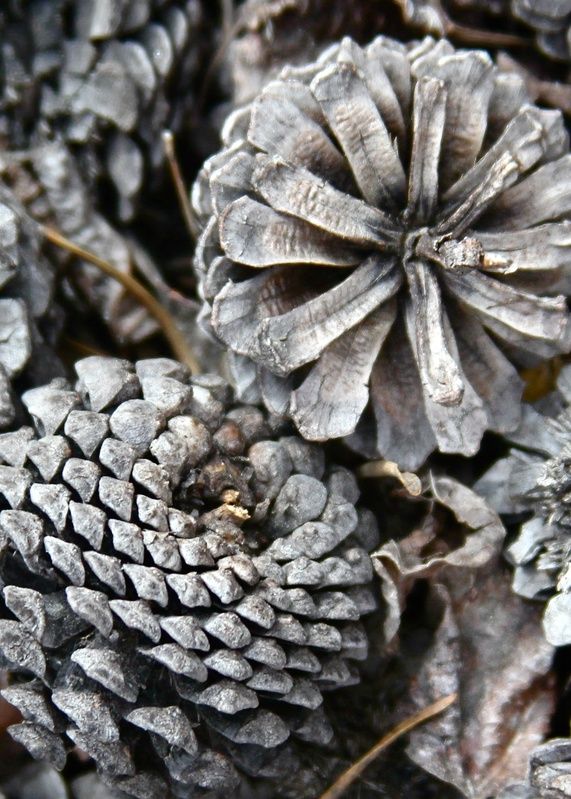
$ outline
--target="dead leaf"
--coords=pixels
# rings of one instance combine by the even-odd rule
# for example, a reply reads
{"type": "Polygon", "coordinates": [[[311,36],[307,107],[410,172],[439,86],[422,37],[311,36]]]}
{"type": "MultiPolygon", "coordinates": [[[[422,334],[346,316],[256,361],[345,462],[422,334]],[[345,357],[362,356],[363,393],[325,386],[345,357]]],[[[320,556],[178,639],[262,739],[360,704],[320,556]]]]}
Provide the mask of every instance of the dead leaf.
{"type": "Polygon", "coordinates": [[[554,706],[554,682],[549,672],[554,649],[543,638],[539,610],[512,593],[509,575],[497,558],[484,568],[443,573],[441,582],[432,586],[430,600],[442,608],[442,618],[433,643],[411,688],[412,707],[421,707],[444,694],[458,692],[458,702],[440,717],[412,733],[407,751],[412,760],[431,774],[459,789],[467,799],[486,799],[508,786],[526,779],[530,752],[545,738],[554,706]]]}
{"type": "Polygon", "coordinates": [[[421,527],[414,530],[402,541],[390,540],[372,555],[375,570],[381,579],[381,589],[386,603],[385,626],[385,640],[388,644],[398,631],[399,621],[406,597],[412,584],[418,579],[433,576],[446,568],[479,568],[498,555],[505,535],[505,530],[498,516],[481,497],[462,484],[449,477],[430,477],[430,489],[425,495],[431,505],[421,527]],[[443,526],[437,516],[443,510],[451,511],[455,523],[449,522],[443,526]]]}

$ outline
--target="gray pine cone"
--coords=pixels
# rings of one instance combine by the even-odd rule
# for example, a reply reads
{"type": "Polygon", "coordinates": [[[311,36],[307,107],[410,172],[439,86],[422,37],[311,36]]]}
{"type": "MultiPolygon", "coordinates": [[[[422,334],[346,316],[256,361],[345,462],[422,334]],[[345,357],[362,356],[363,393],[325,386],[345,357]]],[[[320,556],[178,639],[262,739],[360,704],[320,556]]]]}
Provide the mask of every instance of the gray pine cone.
{"type": "Polygon", "coordinates": [[[360,40],[369,40],[374,32],[380,32],[385,30],[387,12],[391,13],[390,5],[376,0],[355,0],[351,5],[342,0],[247,0],[238,9],[237,27],[241,28],[241,34],[231,42],[226,60],[232,83],[232,98],[235,103],[249,102],[283,66],[304,63],[316,57],[320,49],[336,40],[344,34],[360,40]]]}
{"type": "Polygon", "coordinates": [[[53,306],[54,275],[52,267],[40,251],[40,239],[36,226],[8,189],[0,184],[0,430],[5,428],[14,421],[16,413],[15,396],[12,385],[13,381],[21,377],[21,384],[36,385],[59,373],[61,367],[57,358],[44,339],[40,330],[42,319],[49,315],[51,324],[50,334],[54,339],[58,328],[57,313],[53,306]]]}
{"type": "MultiPolygon", "coordinates": [[[[402,11],[405,20],[427,32],[439,35],[446,35],[445,19],[442,12],[449,12],[453,19],[457,10],[491,13],[510,21],[523,22],[534,34],[536,44],[539,50],[551,59],[567,62],[571,61],[571,0],[442,0],[396,0],[402,11]]],[[[492,21],[488,16],[488,22],[492,21]]]]}
{"type": "Polygon", "coordinates": [[[524,783],[511,786],[500,793],[495,799],[567,799],[571,794],[571,738],[555,738],[545,742],[532,751],[530,758],[528,780],[524,783]]]}
{"type": "Polygon", "coordinates": [[[511,0],[510,7],[513,15],[532,28],[536,35],[536,42],[539,49],[548,56],[554,59],[564,61],[571,62],[571,0],[511,0]]]}
{"type": "Polygon", "coordinates": [[[323,691],[357,682],[356,662],[367,655],[367,639],[359,618],[376,607],[368,551],[377,542],[373,514],[355,509],[359,489],[349,471],[325,465],[322,450],[294,436],[280,436],[257,408],[233,404],[230,388],[217,376],[188,377],[186,368],[167,358],[130,363],[96,356],[77,362],[78,381],[75,391],[61,381],[26,392],[23,399],[36,426],[0,436],[0,582],[4,589],[0,618],[0,648],[7,666],[24,678],[2,692],[26,719],[10,731],[34,755],[63,768],[68,746],[75,744],[93,757],[104,779],[139,799],[179,795],[218,795],[239,782],[241,772],[263,776],[283,762],[290,738],[326,744],[332,733],[322,709],[323,691]]]}
{"type": "Polygon", "coordinates": [[[84,170],[91,178],[109,177],[117,190],[122,218],[130,219],[147,172],[163,163],[162,129],[171,126],[175,132],[192,105],[191,83],[199,61],[198,32],[202,15],[200,0],[33,0],[23,4],[16,0],[4,4],[0,14],[0,130],[12,148],[24,148],[49,134],[56,134],[79,150],[84,170]]]}
{"type": "Polygon", "coordinates": [[[560,374],[557,385],[559,390],[542,403],[544,413],[526,405],[521,425],[508,438],[517,445],[480,478],[474,489],[487,498],[497,511],[504,514],[532,514],[522,525],[517,538],[508,548],[506,554],[515,567],[514,590],[528,599],[549,599],[544,616],[544,630],[550,643],[560,647],[571,642],[571,366],[566,366],[560,374]]]}
{"type": "Polygon", "coordinates": [[[514,365],[570,349],[569,318],[564,296],[553,296],[557,280],[569,285],[569,221],[563,221],[571,212],[571,158],[561,113],[529,106],[521,78],[501,73],[483,51],[457,51],[445,40],[406,46],[380,36],[363,50],[348,38],[326,51],[314,65],[285,69],[251,104],[231,114],[223,133],[225,148],[207,161],[193,189],[193,201],[204,227],[195,262],[208,323],[229,351],[240,392],[252,402],[259,392],[271,411],[290,416],[306,439],[319,440],[352,435],[351,445],[368,455],[378,453],[406,468],[417,468],[432,450],[474,455],[486,428],[506,433],[518,426],[522,385],[514,365]]]}
{"type": "Polygon", "coordinates": [[[0,799],[125,799],[125,794],[116,791],[106,786],[93,771],[87,772],[68,781],[53,768],[44,763],[32,763],[18,769],[11,779],[7,780],[0,784],[0,799]]]}

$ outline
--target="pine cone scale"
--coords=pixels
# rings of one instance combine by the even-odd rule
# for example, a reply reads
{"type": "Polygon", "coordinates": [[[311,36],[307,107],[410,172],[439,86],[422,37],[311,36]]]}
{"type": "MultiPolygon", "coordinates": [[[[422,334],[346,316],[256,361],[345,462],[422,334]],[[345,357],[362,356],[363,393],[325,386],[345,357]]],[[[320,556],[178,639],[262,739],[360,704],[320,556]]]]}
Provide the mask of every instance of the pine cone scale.
{"type": "MultiPolygon", "coordinates": [[[[60,383],[28,392],[25,399],[37,422],[37,432],[20,431],[2,436],[0,449],[16,466],[0,465],[0,524],[4,617],[0,622],[0,652],[23,679],[13,697],[26,718],[17,736],[35,753],[61,764],[69,738],[94,757],[104,777],[137,797],[153,771],[173,786],[197,786],[193,762],[217,750],[226,760],[225,785],[236,783],[231,746],[289,747],[295,720],[317,712],[322,704],[322,689],[353,683],[358,677],[350,663],[363,657],[367,643],[358,621],[376,605],[370,590],[372,568],[355,532],[359,518],[351,502],[324,481],[323,466],[306,443],[292,438],[266,440],[266,419],[257,411],[230,407],[228,391],[212,384],[219,397],[163,361],[138,365],[139,380],[128,363],[96,358],[78,363],[79,394],[60,383]],[[66,738],[32,717],[28,694],[39,686],[26,680],[30,672],[40,678],[49,712],[69,720],[66,738]],[[181,401],[165,402],[167,378],[181,401]],[[23,458],[14,451],[21,441],[30,453],[23,458]],[[225,450],[240,441],[236,456],[225,450]],[[128,740],[118,730],[130,729],[128,740]],[[163,686],[160,675],[171,675],[163,686]]],[[[339,489],[358,497],[347,476],[339,477],[339,489]]],[[[323,740],[328,734],[316,719],[314,736],[323,740]]]]}

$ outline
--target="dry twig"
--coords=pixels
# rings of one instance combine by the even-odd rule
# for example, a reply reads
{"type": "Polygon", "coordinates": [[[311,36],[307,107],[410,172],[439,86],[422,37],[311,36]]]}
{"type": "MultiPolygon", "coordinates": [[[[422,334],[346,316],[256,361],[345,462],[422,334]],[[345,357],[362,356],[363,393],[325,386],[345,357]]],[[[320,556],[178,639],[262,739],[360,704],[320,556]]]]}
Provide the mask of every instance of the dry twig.
{"type": "Polygon", "coordinates": [[[361,776],[363,772],[376,758],[379,754],[401,736],[428,720],[444,711],[456,701],[458,695],[452,694],[440,699],[402,722],[387,734],[364,755],[352,765],[336,780],[334,784],[321,795],[320,799],[337,799],[361,776]]]}
{"type": "Polygon", "coordinates": [[[188,344],[174,323],[170,314],[161,304],[140,282],[130,275],[122,272],[105,260],[69,240],[53,228],[42,226],[41,230],[47,241],[90,263],[117,281],[139,301],[158,322],[174,353],[178,360],[185,364],[195,373],[200,371],[197,361],[188,344]]]}

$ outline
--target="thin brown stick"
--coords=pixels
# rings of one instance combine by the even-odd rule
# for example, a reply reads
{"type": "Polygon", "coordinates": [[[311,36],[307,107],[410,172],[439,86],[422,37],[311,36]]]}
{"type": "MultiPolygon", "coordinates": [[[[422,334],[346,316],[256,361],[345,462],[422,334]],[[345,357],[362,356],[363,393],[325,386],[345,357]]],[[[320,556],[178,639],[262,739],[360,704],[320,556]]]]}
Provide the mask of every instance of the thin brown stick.
{"type": "Polygon", "coordinates": [[[393,477],[399,481],[411,496],[419,496],[422,492],[422,482],[416,474],[409,472],[401,472],[397,464],[391,461],[382,460],[368,461],[357,468],[357,472],[358,476],[364,478],[372,478],[393,477]]]}
{"type": "Polygon", "coordinates": [[[440,699],[402,722],[386,735],[364,755],[352,765],[321,795],[320,799],[337,799],[361,776],[363,772],[375,759],[381,752],[401,736],[423,723],[442,712],[455,702],[458,697],[455,693],[440,699]]]}
{"type": "Polygon", "coordinates": [[[161,304],[140,282],[130,275],[120,271],[110,263],[66,238],[56,230],[46,226],[42,226],[41,230],[47,241],[90,263],[117,281],[144,306],[151,315],[157,320],[177,359],[184,363],[194,372],[199,372],[199,366],[185,339],[177,328],[168,312],[161,304]]]}
{"type": "Polygon", "coordinates": [[[478,45],[489,47],[505,48],[516,47],[524,47],[529,46],[529,41],[523,37],[515,34],[507,34],[473,28],[459,24],[447,18],[445,25],[446,32],[446,36],[456,40],[463,44],[478,45]]]}
{"type": "Polygon", "coordinates": [[[190,201],[188,191],[183,179],[179,163],[176,154],[172,132],[168,130],[164,130],[162,134],[162,138],[164,150],[174,186],[176,191],[179,204],[187,229],[192,240],[194,241],[198,238],[199,232],[199,227],[194,214],[190,201]]]}

